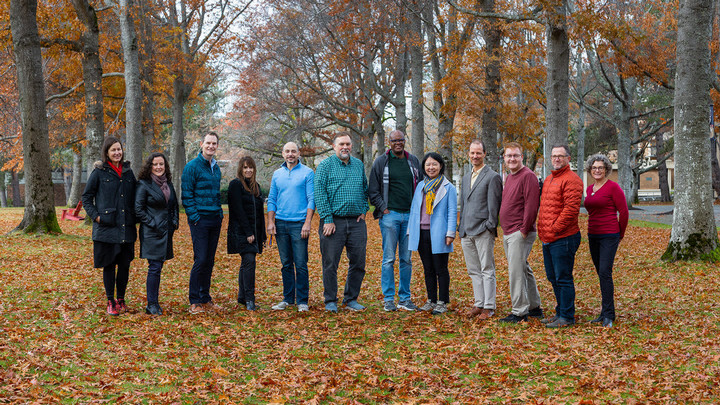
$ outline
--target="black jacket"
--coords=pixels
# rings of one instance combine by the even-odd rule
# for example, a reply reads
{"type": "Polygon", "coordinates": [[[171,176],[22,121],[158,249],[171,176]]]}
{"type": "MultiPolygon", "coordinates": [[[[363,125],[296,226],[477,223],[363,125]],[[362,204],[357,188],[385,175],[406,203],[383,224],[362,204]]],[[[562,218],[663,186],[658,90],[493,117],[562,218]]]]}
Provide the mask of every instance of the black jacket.
{"type": "Polygon", "coordinates": [[[172,240],[174,231],[179,226],[179,210],[177,196],[172,183],[168,183],[170,190],[170,196],[167,202],[160,188],[153,180],[143,179],[138,182],[135,201],[135,211],[140,223],[139,235],[140,239],[140,257],[145,259],[163,261],[168,260],[174,257],[172,240]]]}
{"type": "MultiPolygon", "coordinates": [[[[385,153],[377,157],[373,163],[368,180],[368,195],[370,202],[375,208],[373,212],[374,219],[379,219],[383,216],[383,212],[387,207],[389,192],[389,160],[391,151],[387,150],[385,153]]],[[[413,177],[412,191],[414,192],[416,186],[422,179],[420,163],[417,157],[407,152],[404,153],[413,177]]],[[[410,195],[409,199],[412,199],[412,195],[410,195]]]]}
{"type": "Polygon", "coordinates": [[[263,245],[266,239],[264,209],[264,200],[262,196],[257,197],[245,190],[241,182],[242,180],[236,178],[230,182],[228,191],[229,222],[228,227],[227,246],[229,254],[262,253],[263,245]],[[252,244],[248,243],[247,238],[252,235],[256,237],[252,244]]]}
{"type": "Polygon", "coordinates": [[[97,242],[116,243],[134,243],[137,237],[135,225],[136,219],[134,207],[135,197],[136,180],[128,162],[123,162],[122,178],[110,167],[108,163],[96,162],[95,167],[88,179],[82,198],[83,206],[88,215],[93,221],[92,240],[97,242]],[[99,216],[100,223],[94,220],[99,216]]]}

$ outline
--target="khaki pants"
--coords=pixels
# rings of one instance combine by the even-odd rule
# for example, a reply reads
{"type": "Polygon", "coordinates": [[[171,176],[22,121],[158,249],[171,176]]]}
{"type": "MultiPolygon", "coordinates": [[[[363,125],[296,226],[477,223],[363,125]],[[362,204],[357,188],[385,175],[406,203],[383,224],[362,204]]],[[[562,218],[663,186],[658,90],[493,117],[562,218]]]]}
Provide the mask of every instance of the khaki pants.
{"type": "Polygon", "coordinates": [[[512,313],[517,316],[522,316],[527,314],[529,310],[540,307],[541,302],[534,274],[527,260],[532,249],[533,244],[537,236],[535,232],[530,232],[525,239],[519,230],[511,234],[503,236],[503,242],[508,264],[508,268],[509,288],[511,297],[512,309],[512,313]]]}
{"type": "Polygon", "coordinates": [[[469,276],[472,282],[474,297],[474,307],[494,310],[496,307],[496,281],[495,272],[494,249],[495,237],[490,231],[485,231],[479,235],[473,236],[468,236],[461,239],[461,243],[469,276]]]}

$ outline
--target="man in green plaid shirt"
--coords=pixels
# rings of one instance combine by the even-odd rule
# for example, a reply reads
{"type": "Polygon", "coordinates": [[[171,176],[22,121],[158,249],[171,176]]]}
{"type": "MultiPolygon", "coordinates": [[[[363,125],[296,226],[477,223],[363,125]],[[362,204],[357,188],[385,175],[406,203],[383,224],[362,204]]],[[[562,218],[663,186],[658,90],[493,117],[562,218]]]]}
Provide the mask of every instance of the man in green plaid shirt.
{"type": "Polygon", "coordinates": [[[337,312],[337,271],[343,248],[346,249],[349,262],[348,274],[345,286],[343,303],[348,310],[360,311],[366,308],[357,302],[365,272],[367,233],[365,215],[368,210],[368,184],[362,161],[351,156],[352,142],[350,135],[344,132],[336,136],[333,143],[334,154],[320,163],[317,168],[314,183],[314,195],[317,212],[320,218],[319,236],[322,259],[325,307],[327,311],[337,312]]]}

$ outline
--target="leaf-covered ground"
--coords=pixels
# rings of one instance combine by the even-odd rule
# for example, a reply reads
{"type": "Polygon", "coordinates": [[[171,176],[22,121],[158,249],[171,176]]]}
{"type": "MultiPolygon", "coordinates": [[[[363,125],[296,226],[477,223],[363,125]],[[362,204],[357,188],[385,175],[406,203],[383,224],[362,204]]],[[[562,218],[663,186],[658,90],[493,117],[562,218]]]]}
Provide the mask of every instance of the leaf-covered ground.
{"type": "MultiPolygon", "coordinates": [[[[322,309],[322,282],[317,233],[312,234],[310,260],[311,283],[310,312],[270,311],[270,306],[281,299],[282,286],[277,251],[272,248],[258,258],[257,299],[261,309],[253,314],[235,305],[239,256],[226,254],[222,236],[210,293],[224,311],[191,316],[187,311],[187,287],[192,255],[188,226],[183,222],[176,241],[176,256],[163,270],[160,301],[167,315],[155,318],[144,314],[146,262],[137,258],[133,263],[127,298],[132,312],[115,318],[107,317],[100,271],[92,268],[90,229],[76,222],[62,221],[63,237],[0,236],[0,402],[70,403],[85,402],[350,403],[466,403],[499,402],[584,403],[689,402],[720,402],[720,336],[718,270],[716,266],[691,263],[667,264],[658,261],[671,230],[631,226],[619,250],[615,270],[617,321],[612,330],[591,326],[587,322],[598,314],[600,293],[585,238],[578,253],[575,271],[578,326],[552,331],[538,324],[502,325],[495,318],[484,322],[470,321],[463,315],[473,298],[458,241],[451,259],[451,310],[444,316],[402,312],[384,313],[380,288],[381,241],[377,222],[370,219],[367,270],[360,301],[369,308],[361,313],[326,314],[322,309]]],[[[545,311],[555,308],[551,288],[544,275],[540,245],[537,241],[529,261],[535,270],[545,311]]],[[[496,244],[499,316],[510,311],[506,263],[500,242],[496,244]]],[[[413,298],[418,305],[425,300],[422,267],[414,254],[413,298]]],[[[1,209],[0,234],[5,234],[21,221],[22,210],[1,209]]]]}

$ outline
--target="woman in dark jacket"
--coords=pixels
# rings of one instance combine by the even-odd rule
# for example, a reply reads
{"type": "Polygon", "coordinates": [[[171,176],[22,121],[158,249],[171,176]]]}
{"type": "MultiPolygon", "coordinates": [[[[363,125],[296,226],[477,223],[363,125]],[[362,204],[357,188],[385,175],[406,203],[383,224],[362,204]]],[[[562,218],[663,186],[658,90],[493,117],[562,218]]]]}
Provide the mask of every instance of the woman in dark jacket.
{"type": "Polygon", "coordinates": [[[263,244],[266,240],[264,210],[263,200],[260,188],[256,181],[256,165],[252,157],[246,156],[241,159],[238,166],[237,178],[230,182],[228,190],[229,221],[228,230],[228,254],[241,254],[241,264],[238,277],[239,290],[238,295],[238,303],[246,305],[247,310],[255,310],[255,281],[256,255],[262,252],[263,244]]]}
{"type": "Polygon", "coordinates": [[[148,272],[146,281],[147,301],[146,313],[153,315],[162,315],[162,310],[158,301],[161,272],[165,261],[173,258],[173,234],[179,225],[179,210],[177,196],[171,180],[171,175],[166,157],[161,153],[156,152],[151,154],[144,164],[138,177],[138,186],[136,191],[135,206],[136,215],[140,221],[140,257],[148,260],[148,272]]]}
{"type": "Polygon", "coordinates": [[[88,215],[94,221],[92,234],[95,268],[103,268],[103,280],[107,298],[107,314],[118,315],[122,312],[126,312],[125,294],[128,282],[130,264],[134,257],[134,243],[136,239],[136,220],[134,208],[136,180],[129,163],[123,161],[123,147],[116,137],[106,137],[102,149],[102,161],[95,163],[95,168],[89,176],[82,198],[83,205],[88,215]],[[117,290],[117,299],[114,298],[117,290]]]}

